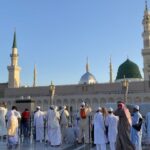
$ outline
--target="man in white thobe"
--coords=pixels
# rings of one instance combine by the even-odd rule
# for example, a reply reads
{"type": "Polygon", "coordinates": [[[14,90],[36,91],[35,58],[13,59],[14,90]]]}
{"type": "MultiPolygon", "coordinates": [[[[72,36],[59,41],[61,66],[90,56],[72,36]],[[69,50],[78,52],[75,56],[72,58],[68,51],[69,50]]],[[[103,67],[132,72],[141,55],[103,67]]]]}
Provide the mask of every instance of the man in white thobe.
{"type": "Polygon", "coordinates": [[[57,111],[57,107],[51,106],[47,113],[48,130],[48,141],[50,142],[51,146],[59,146],[61,143],[61,134],[59,122],[60,116],[59,112],[57,111]]]}
{"type": "Polygon", "coordinates": [[[51,124],[52,118],[51,120],[52,113],[54,109],[54,106],[52,106],[48,109],[46,117],[47,123],[47,139],[50,145],[51,141],[51,124]]]}
{"type": "Polygon", "coordinates": [[[34,124],[36,132],[36,141],[41,142],[44,140],[44,119],[45,115],[44,117],[44,111],[43,113],[40,109],[40,106],[37,106],[36,111],[34,115],[34,124]]]}
{"type": "MultiPolygon", "coordinates": [[[[139,111],[139,106],[137,105],[135,105],[133,109],[132,123],[131,134],[131,140],[135,147],[135,150],[142,150],[142,144],[141,146],[142,138],[142,128],[138,129],[138,131],[134,126],[138,125],[139,127],[138,123],[139,124],[141,118],[142,120],[142,116],[140,112],[139,111]]],[[[141,123],[141,127],[142,127],[142,121],[141,123]]]]}
{"type": "Polygon", "coordinates": [[[149,111],[146,115],[145,123],[146,127],[146,132],[148,141],[147,141],[150,145],[150,113],[149,111]]]}
{"type": "Polygon", "coordinates": [[[18,119],[14,113],[14,112],[12,109],[9,113],[8,126],[7,125],[8,140],[8,148],[12,148],[14,145],[16,147],[18,144],[18,119]]]}
{"type": "Polygon", "coordinates": [[[113,110],[114,109],[110,108],[108,110],[108,117],[107,115],[105,123],[107,127],[108,125],[108,140],[110,144],[110,148],[111,150],[115,150],[116,148],[115,143],[116,145],[116,140],[118,131],[117,127],[118,129],[118,122],[119,118],[113,114],[113,110]]]}
{"type": "Polygon", "coordinates": [[[6,118],[5,118],[7,113],[7,109],[3,103],[0,107],[0,136],[4,137],[5,136],[7,135],[6,120],[6,118]]]}
{"type": "Polygon", "coordinates": [[[11,141],[16,145],[20,144],[19,143],[19,135],[18,134],[19,122],[21,119],[21,115],[19,111],[17,111],[17,107],[16,106],[12,106],[12,110],[8,111],[6,115],[7,124],[7,128],[9,128],[10,124],[11,116],[14,115],[16,117],[17,121],[18,122],[14,124],[17,124],[15,135],[11,138],[11,141]]]}
{"type": "Polygon", "coordinates": [[[66,130],[67,126],[68,127],[69,113],[66,106],[64,106],[62,110],[60,112],[60,123],[62,136],[62,140],[66,139],[65,138],[65,136],[66,132],[65,134],[66,130]]]}
{"type": "Polygon", "coordinates": [[[94,126],[94,144],[96,144],[96,150],[106,150],[106,143],[107,141],[105,131],[104,118],[101,112],[100,113],[101,109],[100,106],[97,110],[95,115],[94,116],[93,122],[94,126]]]}

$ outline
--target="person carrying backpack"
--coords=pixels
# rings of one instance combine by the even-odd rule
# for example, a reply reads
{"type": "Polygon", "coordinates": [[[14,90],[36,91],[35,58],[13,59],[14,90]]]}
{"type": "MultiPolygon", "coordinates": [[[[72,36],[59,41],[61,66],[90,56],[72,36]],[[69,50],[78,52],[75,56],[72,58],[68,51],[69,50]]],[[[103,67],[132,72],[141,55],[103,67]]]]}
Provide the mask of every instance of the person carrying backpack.
{"type": "Polygon", "coordinates": [[[89,130],[90,125],[89,122],[89,117],[91,110],[91,108],[87,106],[86,106],[85,102],[82,102],[81,105],[79,112],[80,121],[79,124],[79,137],[78,142],[79,144],[82,143],[82,139],[84,136],[84,142],[86,143],[90,143],[89,130]]]}
{"type": "Polygon", "coordinates": [[[142,140],[142,128],[141,130],[142,125],[142,121],[143,119],[141,113],[139,111],[139,106],[137,105],[135,105],[133,109],[132,123],[131,134],[131,140],[135,147],[135,150],[142,150],[141,142],[142,140]]]}

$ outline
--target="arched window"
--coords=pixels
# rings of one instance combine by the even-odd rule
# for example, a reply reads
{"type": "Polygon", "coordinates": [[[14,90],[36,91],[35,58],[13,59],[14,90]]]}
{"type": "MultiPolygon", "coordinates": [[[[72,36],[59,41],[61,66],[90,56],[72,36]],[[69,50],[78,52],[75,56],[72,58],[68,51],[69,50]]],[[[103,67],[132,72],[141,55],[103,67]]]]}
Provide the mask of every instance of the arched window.
{"type": "Polygon", "coordinates": [[[113,97],[111,97],[108,99],[108,103],[115,103],[115,101],[113,97]]]}
{"type": "Polygon", "coordinates": [[[43,102],[43,109],[44,111],[48,110],[49,106],[49,101],[45,99],[43,102]]]}
{"type": "Polygon", "coordinates": [[[141,103],[141,98],[140,97],[136,97],[134,101],[134,103],[141,103]]]}
{"type": "Polygon", "coordinates": [[[57,107],[58,106],[62,106],[62,102],[61,99],[57,99],[56,102],[57,107]]]}
{"type": "Polygon", "coordinates": [[[64,99],[63,104],[67,106],[69,105],[68,99],[64,99]]]}
{"type": "Polygon", "coordinates": [[[106,102],[106,99],[105,98],[101,98],[100,101],[100,106],[103,106],[101,107],[105,106],[106,102]]]}
{"type": "Polygon", "coordinates": [[[144,98],[143,102],[146,103],[150,103],[150,97],[144,97],[144,98]]]}

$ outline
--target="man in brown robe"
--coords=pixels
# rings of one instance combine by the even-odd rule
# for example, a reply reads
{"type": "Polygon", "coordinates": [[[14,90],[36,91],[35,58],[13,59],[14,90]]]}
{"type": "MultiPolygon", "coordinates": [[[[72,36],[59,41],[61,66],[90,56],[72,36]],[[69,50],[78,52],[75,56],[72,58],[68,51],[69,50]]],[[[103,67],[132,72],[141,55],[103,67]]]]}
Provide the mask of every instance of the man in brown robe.
{"type": "Polygon", "coordinates": [[[116,150],[135,150],[135,149],[133,145],[130,140],[130,136],[131,120],[131,116],[129,110],[128,110],[123,102],[119,102],[118,104],[118,108],[115,112],[114,114],[118,116],[119,116],[118,128],[118,132],[116,144],[116,150]]]}

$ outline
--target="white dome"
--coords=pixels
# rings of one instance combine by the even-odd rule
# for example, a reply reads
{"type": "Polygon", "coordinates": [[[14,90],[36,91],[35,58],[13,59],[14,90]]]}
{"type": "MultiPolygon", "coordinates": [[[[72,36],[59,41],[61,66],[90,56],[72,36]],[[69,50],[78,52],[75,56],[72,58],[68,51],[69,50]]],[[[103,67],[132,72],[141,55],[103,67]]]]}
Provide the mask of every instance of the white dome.
{"type": "Polygon", "coordinates": [[[95,78],[91,73],[87,72],[81,77],[81,78],[79,82],[79,84],[93,84],[97,83],[96,79],[95,78]]]}
{"type": "Polygon", "coordinates": [[[86,73],[82,76],[79,82],[79,84],[93,84],[97,83],[96,79],[95,79],[94,75],[93,75],[89,72],[89,68],[88,59],[87,60],[86,69],[86,73]]]}

